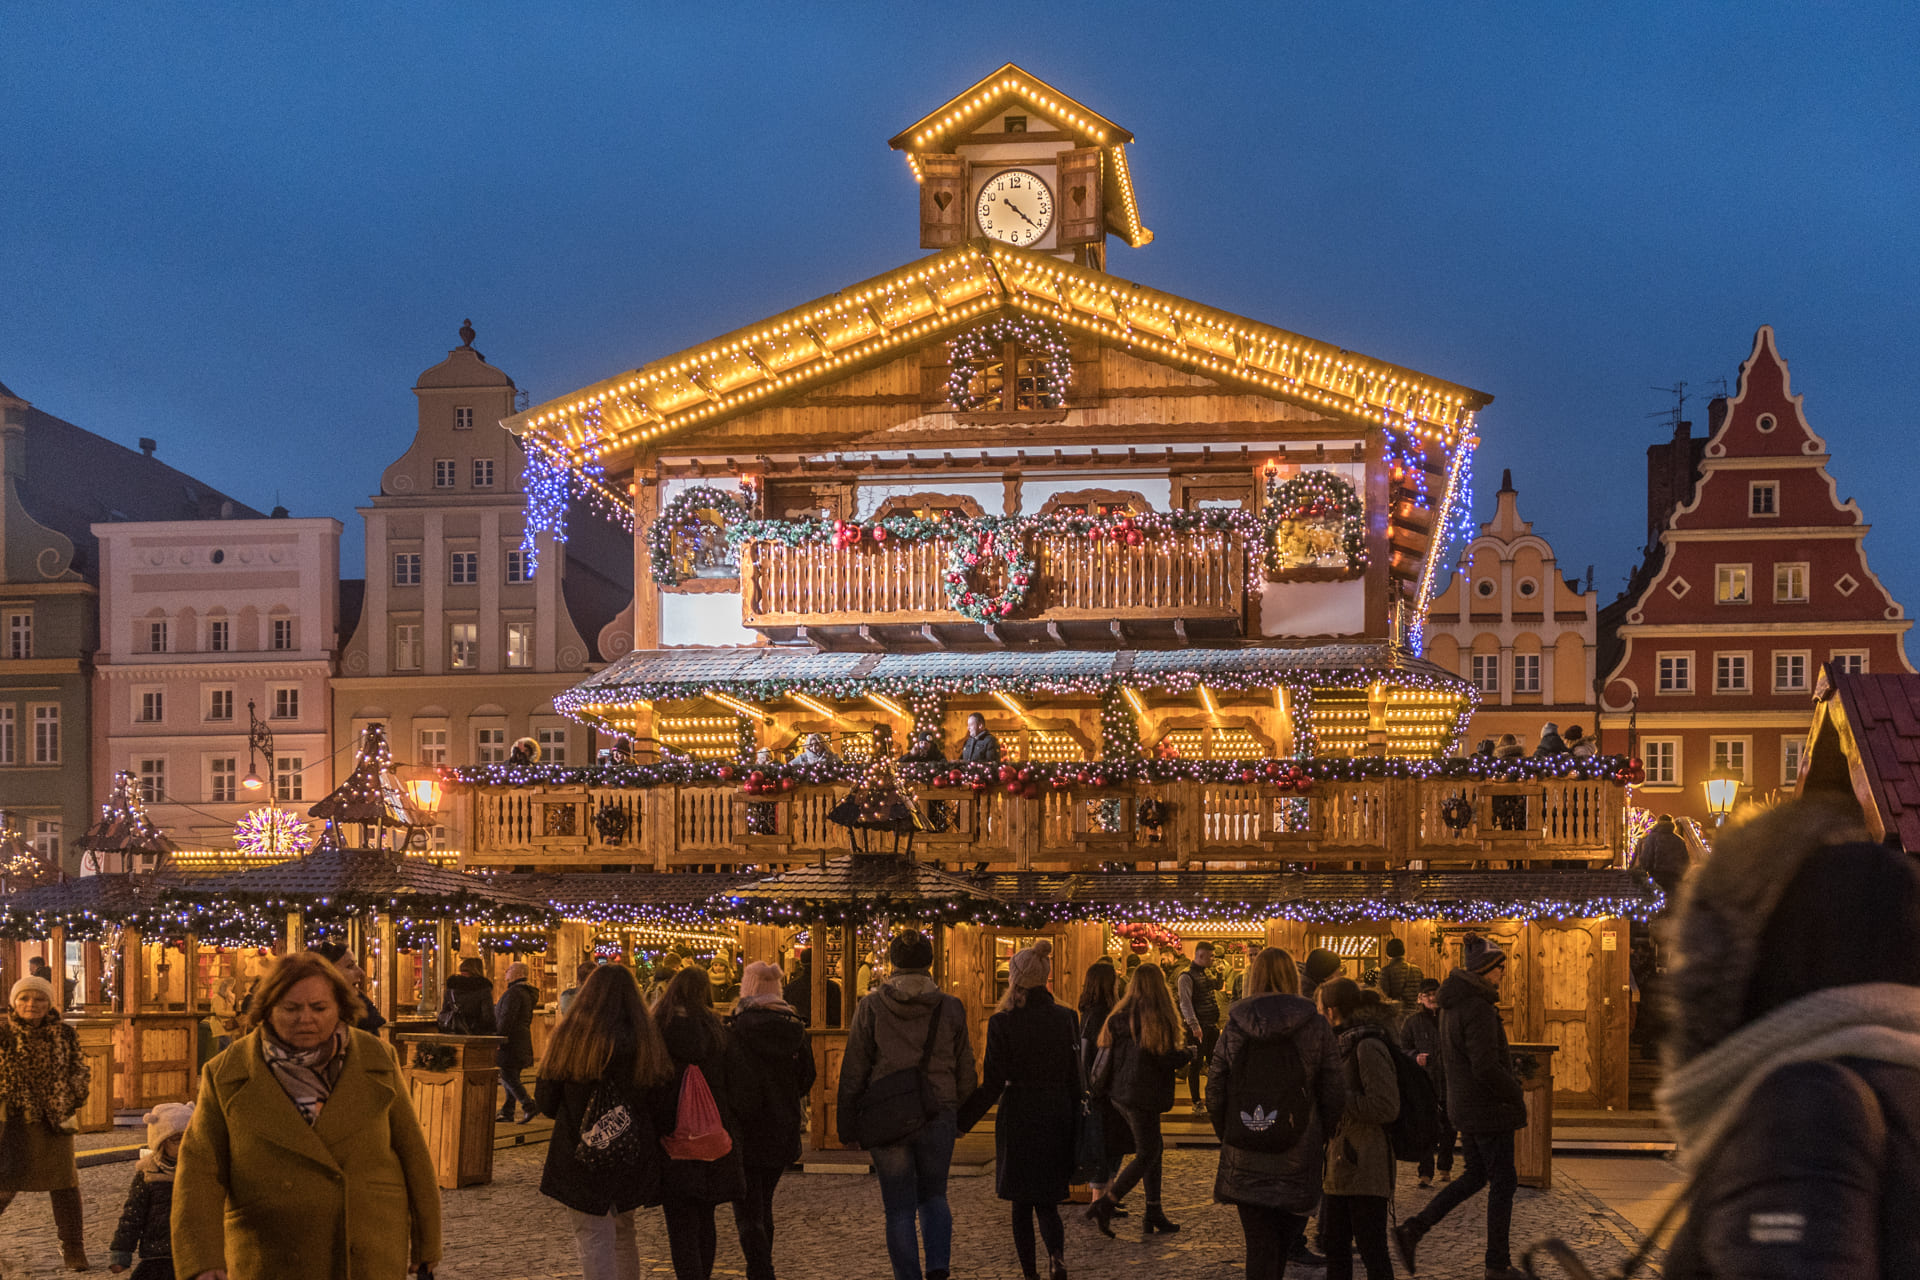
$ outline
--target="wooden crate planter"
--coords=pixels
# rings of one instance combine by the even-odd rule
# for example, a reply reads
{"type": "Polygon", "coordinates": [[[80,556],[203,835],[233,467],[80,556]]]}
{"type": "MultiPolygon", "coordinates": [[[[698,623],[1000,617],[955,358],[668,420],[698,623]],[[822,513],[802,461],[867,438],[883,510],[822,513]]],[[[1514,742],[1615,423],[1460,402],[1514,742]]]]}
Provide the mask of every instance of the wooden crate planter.
{"type": "Polygon", "coordinates": [[[1519,1184],[1530,1187],[1549,1188],[1552,1184],[1552,1138],[1554,1101],[1552,1060],[1558,1046],[1544,1043],[1511,1043],[1510,1047],[1516,1069],[1520,1073],[1527,1111],[1527,1125],[1515,1137],[1515,1160],[1519,1184]]]}
{"type": "Polygon", "coordinates": [[[197,1093],[196,1049],[199,1015],[139,1013],[114,1019],[112,1055],[115,1070],[114,1101],[118,1110],[143,1112],[160,1103],[193,1101],[197,1093]]]}
{"type": "Polygon", "coordinates": [[[415,1112],[423,1129],[436,1172],[437,1183],[443,1190],[491,1182],[493,1167],[495,1104],[498,1075],[494,1055],[505,1042],[503,1037],[403,1033],[395,1037],[415,1112]]]}

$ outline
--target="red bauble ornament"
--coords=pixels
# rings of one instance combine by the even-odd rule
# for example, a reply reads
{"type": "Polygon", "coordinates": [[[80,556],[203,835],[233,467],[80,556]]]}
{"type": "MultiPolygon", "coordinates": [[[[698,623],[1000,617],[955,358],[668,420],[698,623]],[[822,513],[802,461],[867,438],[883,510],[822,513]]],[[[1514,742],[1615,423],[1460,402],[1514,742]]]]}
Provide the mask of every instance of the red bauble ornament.
{"type": "Polygon", "coordinates": [[[876,526],[871,529],[871,537],[876,544],[884,542],[887,536],[886,530],[882,527],[876,526]]]}
{"type": "Polygon", "coordinates": [[[1004,784],[1004,790],[1011,796],[1020,794],[1023,786],[1017,780],[1009,781],[1004,784]]]}
{"type": "Polygon", "coordinates": [[[1001,765],[998,771],[998,778],[1002,783],[1014,780],[1017,775],[1017,771],[1011,765],[1001,765]]]}
{"type": "Polygon", "coordinates": [[[1024,798],[1031,799],[1037,798],[1039,794],[1038,784],[1032,782],[1027,782],[1020,788],[1020,793],[1024,798]]]}
{"type": "Polygon", "coordinates": [[[780,779],[779,790],[783,792],[787,792],[793,790],[797,785],[796,780],[791,777],[780,779]]]}
{"type": "Polygon", "coordinates": [[[765,775],[762,771],[756,770],[749,774],[748,779],[750,782],[756,785],[765,781],[765,775]]]}
{"type": "Polygon", "coordinates": [[[1144,954],[1150,949],[1150,945],[1144,938],[1134,937],[1128,942],[1129,950],[1135,954],[1144,954]]]}
{"type": "Polygon", "coordinates": [[[731,766],[721,765],[717,772],[717,776],[724,781],[730,781],[735,775],[733,768],[731,766]]]}
{"type": "Polygon", "coordinates": [[[1256,775],[1254,771],[1250,769],[1242,769],[1240,776],[1242,783],[1252,783],[1255,779],[1256,775]]]}
{"type": "Polygon", "coordinates": [[[1138,530],[1130,529],[1125,534],[1125,541],[1128,546],[1139,546],[1144,542],[1144,537],[1138,530]]]}

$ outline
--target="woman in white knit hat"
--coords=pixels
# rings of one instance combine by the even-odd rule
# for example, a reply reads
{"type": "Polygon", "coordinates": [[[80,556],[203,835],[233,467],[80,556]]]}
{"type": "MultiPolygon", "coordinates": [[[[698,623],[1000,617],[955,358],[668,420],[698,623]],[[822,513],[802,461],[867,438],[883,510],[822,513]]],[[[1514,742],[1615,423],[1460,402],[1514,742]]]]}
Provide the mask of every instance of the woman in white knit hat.
{"type": "Polygon", "coordinates": [[[0,1213],[21,1191],[50,1192],[63,1263],[70,1271],[88,1270],[71,1118],[86,1101],[90,1088],[90,1070],[73,1029],[60,1020],[53,986],[45,979],[29,975],[12,985],[7,1016],[0,1024],[0,1213]]]}

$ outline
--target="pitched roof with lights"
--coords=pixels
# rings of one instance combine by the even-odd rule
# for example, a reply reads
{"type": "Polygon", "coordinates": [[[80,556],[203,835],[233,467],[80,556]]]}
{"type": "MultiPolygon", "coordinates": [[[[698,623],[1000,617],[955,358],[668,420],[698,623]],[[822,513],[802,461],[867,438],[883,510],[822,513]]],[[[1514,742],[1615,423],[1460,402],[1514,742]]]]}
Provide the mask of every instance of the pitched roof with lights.
{"type": "Polygon", "coordinates": [[[1010,105],[1021,105],[1047,119],[1061,132],[1079,137],[1084,144],[1106,147],[1112,163],[1105,167],[1103,187],[1109,228],[1137,249],[1151,242],[1154,234],[1142,225],[1123,146],[1135,140],[1128,131],[1014,64],[1008,63],[920,119],[889,141],[892,148],[904,151],[917,181],[923,176],[917,156],[929,152],[951,152],[968,127],[990,119],[1010,105]]]}
{"type": "Polygon", "coordinates": [[[723,421],[1007,312],[1033,314],[1251,394],[1265,395],[1360,424],[1391,423],[1449,447],[1473,435],[1475,414],[1492,396],[1028,249],[977,239],[509,417],[501,425],[567,467],[599,466],[662,436],[723,421]]]}

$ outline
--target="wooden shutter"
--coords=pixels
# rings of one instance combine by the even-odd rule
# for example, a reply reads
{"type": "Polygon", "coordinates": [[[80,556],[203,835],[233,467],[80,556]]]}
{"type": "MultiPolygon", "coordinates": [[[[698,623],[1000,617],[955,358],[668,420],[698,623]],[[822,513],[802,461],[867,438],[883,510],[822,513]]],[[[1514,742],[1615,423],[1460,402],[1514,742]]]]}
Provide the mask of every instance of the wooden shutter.
{"type": "Polygon", "coordinates": [[[921,191],[921,247],[934,249],[951,248],[967,239],[967,185],[968,163],[963,157],[949,154],[921,154],[919,158],[922,172],[921,191]]]}
{"type": "Polygon", "coordinates": [[[1097,146],[1072,150],[1061,155],[1060,202],[1063,212],[1061,227],[1061,243],[1066,246],[1099,242],[1104,237],[1101,161],[1103,150],[1097,146]]]}

